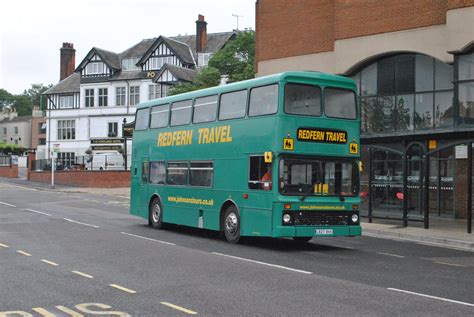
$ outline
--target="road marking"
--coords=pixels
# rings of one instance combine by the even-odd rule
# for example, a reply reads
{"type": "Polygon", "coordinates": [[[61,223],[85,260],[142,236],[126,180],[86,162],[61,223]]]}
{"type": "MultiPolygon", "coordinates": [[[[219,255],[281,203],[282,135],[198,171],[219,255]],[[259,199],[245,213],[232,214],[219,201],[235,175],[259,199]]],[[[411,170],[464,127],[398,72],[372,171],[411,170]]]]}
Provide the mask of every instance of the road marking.
{"type": "Polygon", "coordinates": [[[15,185],[5,183],[1,183],[1,184],[8,185],[8,187],[15,187],[25,189],[34,191],[38,191],[38,189],[27,187],[15,185]]]}
{"type": "Polygon", "coordinates": [[[3,202],[0,201],[0,204],[12,207],[15,207],[16,209],[17,206],[7,203],[3,202]]]}
{"type": "Polygon", "coordinates": [[[418,293],[404,290],[393,288],[386,288],[389,290],[405,293],[413,295],[417,295],[423,297],[440,300],[443,301],[459,304],[469,306],[474,307],[474,304],[460,301],[453,300],[445,298],[437,297],[435,296],[418,293]]]}
{"type": "Polygon", "coordinates": [[[32,255],[24,251],[18,250],[16,252],[22,255],[27,256],[32,256],[32,255]]]}
{"type": "Polygon", "coordinates": [[[160,302],[160,304],[164,305],[169,307],[180,311],[188,314],[193,315],[197,314],[197,312],[181,307],[167,302],[160,302]]]}
{"type": "Polygon", "coordinates": [[[46,215],[46,216],[50,216],[52,215],[44,212],[43,212],[31,209],[24,209],[24,210],[39,214],[46,215]]]}
{"type": "Polygon", "coordinates": [[[57,316],[51,313],[45,309],[40,307],[36,307],[38,308],[32,308],[32,310],[38,313],[42,316],[47,317],[55,317],[57,316]]]}
{"type": "Polygon", "coordinates": [[[65,220],[69,222],[78,224],[91,227],[95,228],[99,228],[99,226],[97,226],[85,223],[80,222],[66,218],[62,218],[65,220]]]}
{"type": "Polygon", "coordinates": [[[457,264],[445,262],[433,262],[435,263],[445,265],[458,267],[467,268],[467,266],[465,266],[457,264]]]}
{"type": "Polygon", "coordinates": [[[279,265],[267,263],[259,261],[243,258],[230,255],[222,254],[223,253],[212,252],[212,254],[223,256],[231,258],[245,261],[258,264],[264,265],[272,267],[278,268],[295,272],[299,273],[308,274],[313,274],[313,272],[306,271],[297,269],[295,269],[279,265]]]}
{"type": "Polygon", "coordinates": [[[56,263],[45,259],[41,259],[40,261],[53,266],[57,266],[60,265],[56,263]]]}
{"type": "Polygon", "coordinates": [[[93,276],[79,271],[70,271],[73,273],[81,276],[86,278],[93,279],[93,276]]]}
{"type": "Polygon", "coordinates": [[[405,256],[398,255],[389,253],[377,252],[376,252],[377,254],[389,256],[401,258],[405,258],[405,256]]]}
{"type": "Polygon", "coordinates": [[[126,292],[133,294],[137,293],[136,292],[136,291],[126,288],[116,284],[109,284],[109,286],[110,286],[123,291],[126,292]]]}
{"type": "Polygon", "coordinates": [[[4,248],[8,248],[11,246],[5,245],[7,244],[0,243],[0,247],[4,248]]]}
{"type": "Polygon", "coordinates": [[[131,199],[130,198],[129,196],[119,196],[121,195],[117,196],[118,197],[127,199],[131,199]]]}
{"type": "Polygon", "coordinates": [[[122,232],[120,233],[126,235],[143,239],[151,241],[153,241],[169,245],[177,245],[174,243],[172,243],[160,240],[149,238],[146,237],[133,234],[124,232],[122,232]]]}

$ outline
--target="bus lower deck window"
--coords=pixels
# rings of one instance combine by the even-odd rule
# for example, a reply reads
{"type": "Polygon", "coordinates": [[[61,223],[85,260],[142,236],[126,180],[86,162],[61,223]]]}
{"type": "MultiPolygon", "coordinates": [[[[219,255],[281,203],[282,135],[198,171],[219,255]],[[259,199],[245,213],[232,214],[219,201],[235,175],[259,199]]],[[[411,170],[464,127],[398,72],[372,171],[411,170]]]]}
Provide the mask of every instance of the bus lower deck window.
{"type": "Polygon", "coordinates": [[[272,188],[271,171],[272,173],[271,163],[264,163],[264,156],[250,156],[249,173],[249,178],[248,185],[250,189],[256,189],[271,190],[272,188]]]}

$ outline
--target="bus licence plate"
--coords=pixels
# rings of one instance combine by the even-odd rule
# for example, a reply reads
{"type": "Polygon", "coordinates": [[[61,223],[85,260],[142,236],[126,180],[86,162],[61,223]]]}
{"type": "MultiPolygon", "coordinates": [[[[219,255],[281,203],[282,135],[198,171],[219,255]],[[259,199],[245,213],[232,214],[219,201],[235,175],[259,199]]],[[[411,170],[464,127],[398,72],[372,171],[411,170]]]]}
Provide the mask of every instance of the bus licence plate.
{"type": "Polygon", "coordinates": [[[315,229],[315,234],[320,235],[329,235],[333,234],[333,229],[315,229]]]}

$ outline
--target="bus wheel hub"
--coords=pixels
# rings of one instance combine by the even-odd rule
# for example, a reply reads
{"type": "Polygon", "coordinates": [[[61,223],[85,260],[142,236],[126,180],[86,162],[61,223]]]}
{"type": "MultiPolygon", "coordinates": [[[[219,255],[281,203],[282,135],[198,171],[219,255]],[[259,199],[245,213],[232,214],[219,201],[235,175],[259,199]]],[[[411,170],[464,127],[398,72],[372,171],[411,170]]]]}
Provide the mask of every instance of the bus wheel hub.
{"type": "Polygon", "coordinates": [[[225,222],[226,228],[229,233],[233,234],[236,232],[238,223],[237,217],[234,213],[230,213],[227,217],[225,222]]]}
{"type": "Polygon", "coordinates": [[[159,222],[160,216],[161,211],[159,206],[157,205],[155,205],[153,209],[153,213],[152,214],[153,220],[155,223],[159,222]]]}

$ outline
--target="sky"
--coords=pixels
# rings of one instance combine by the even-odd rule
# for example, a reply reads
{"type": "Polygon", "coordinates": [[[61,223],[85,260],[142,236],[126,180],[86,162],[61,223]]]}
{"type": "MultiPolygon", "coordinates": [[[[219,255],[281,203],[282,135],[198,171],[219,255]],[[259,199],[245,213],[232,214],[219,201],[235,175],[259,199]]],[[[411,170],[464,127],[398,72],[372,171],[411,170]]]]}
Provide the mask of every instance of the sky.
{"type": "Polygon", "coordinates": [[[255,30],[255,0],[45,0],[0,0],[0,87],[14,94],[20,94],[32,84],[56,84],[59,80],[60,49],[63,42],[73,43],[76,50],[76,68],[92,47],[97,47],[119,53],[134,45],[143,39],[158,37],[159,35],[170,36],[195,34],[198,14],[205,15],[208,33],[231,31],[237,27],[237,20],[233,15],[239,15],[239,29],[250,28],[255,30]]]}

